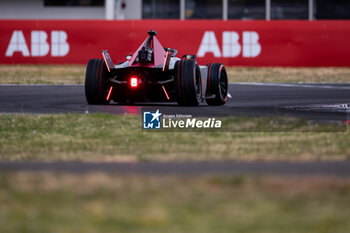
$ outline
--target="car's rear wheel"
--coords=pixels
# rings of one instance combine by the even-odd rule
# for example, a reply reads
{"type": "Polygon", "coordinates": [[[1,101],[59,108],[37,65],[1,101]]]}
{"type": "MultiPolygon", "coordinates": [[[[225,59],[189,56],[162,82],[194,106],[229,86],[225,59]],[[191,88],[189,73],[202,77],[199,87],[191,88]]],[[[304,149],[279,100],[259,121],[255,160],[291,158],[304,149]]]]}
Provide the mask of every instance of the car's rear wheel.
{"type": "Polygon", "coordinates": [[[190,106],[197,106],[201,102],[202,96],[202,89],[200,72],[198,66],[194,60],[180,60],[175,63],[175,84],[176,98],[179,105],[190,106]]]}
{"type": "Polygon", "coordinates": [[[107,104],[111,101],[107,100],[106,100],[108,93],[109,88],[107,84],[107,80],[108,72],[107,68],[103,59],[90,59],[88,63],[86,68],[85,81],[85,94],[88,104],[107,104]]]}
{"type": "Polygon", "coordinates": [[[226,103],[228,95],[228,82],[226,70],[223,64],[219,63],[210,63],[212,64],[207,64],[208,70],[208,78],[206,96],[215,96],[212,98],[205,99],[209,106],[210,105],[222,105],[226,103]]]}

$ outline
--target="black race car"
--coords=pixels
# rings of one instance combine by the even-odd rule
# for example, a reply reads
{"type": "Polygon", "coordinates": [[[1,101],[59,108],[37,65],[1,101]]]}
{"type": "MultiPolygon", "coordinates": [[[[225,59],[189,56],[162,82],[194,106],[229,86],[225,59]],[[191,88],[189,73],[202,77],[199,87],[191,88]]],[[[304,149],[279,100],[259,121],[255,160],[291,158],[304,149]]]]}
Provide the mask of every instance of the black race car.
{"type": "Polygon", "coordinates": [[[205,66],[201,66],[197,64],[195,55],[185,55],[180,58],[176,57],[177,50],[163,47],[156,37],[157,33],[151,29],[148,33],[148,37],[139,47],[132,56],[127,56],[127,61],[114,65],[107,51],[103,49],[102,53],[103,59],[90,59],[87,65],[85,81],[85,93],[88,104],[109,104],[111,100],[123,104],[139,102],[176,102],[180,105],[189,106],[197,106],[204,100],[210,105],[222,105],[226,103],[228,96],[228,83],[227,74],[224,65],[219,63],[210,63],[205,66]]]}

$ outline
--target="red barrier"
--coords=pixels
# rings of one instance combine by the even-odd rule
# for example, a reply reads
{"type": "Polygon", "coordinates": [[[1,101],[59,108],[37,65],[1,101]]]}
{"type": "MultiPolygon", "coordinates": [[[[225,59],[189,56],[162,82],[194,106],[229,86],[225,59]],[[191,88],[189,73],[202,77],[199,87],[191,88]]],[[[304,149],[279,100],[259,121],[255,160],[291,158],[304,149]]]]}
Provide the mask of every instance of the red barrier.
{"type": "Polygon", "coordinates": [[[93,20],[0,20],[0,63],[5,64],[15,63],[54,64],[65,64],[70,63],[85,64],[91,58],[101,58],[100,50],[104,49],[108,50],[114,62],[117,63],[124,60],[126,55],[131,54],[147,36],[147,32],[151,27],[158,32],[158,38],[163,46],[175,48],[179,51],[179,55],[188,54],[196,54],[200,63],[221,62],[226,65],[249,66],[350,66],[350,21],[257,21],[185,20],[135,20],[115,21],[93,20]]]}

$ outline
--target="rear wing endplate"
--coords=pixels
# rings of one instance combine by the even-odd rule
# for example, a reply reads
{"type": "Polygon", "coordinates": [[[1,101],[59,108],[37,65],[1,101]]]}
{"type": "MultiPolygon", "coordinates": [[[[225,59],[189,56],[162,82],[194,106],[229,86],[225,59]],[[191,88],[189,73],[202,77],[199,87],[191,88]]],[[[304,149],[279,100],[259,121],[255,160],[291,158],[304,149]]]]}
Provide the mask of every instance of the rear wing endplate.
{"type": "Polygon", "coordinates": [[[110,72],[111,69],[115,69],[114,63],[113,63],[111,58],[107,50],[102,50],[102,55],[103,57],[108,70],[110,72]]]}

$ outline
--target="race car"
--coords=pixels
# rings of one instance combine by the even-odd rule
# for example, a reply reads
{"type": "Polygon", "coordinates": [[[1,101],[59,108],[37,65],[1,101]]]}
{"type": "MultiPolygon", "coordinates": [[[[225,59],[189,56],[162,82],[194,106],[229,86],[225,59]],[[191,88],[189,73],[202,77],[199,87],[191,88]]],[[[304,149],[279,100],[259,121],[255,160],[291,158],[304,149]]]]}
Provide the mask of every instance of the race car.
{"type": "Polygon", "coordinates": [[[208,105],[222,105],[226,103],[228,96],[228,85],[227,74],[224,65],[219,63],[210,63],[205,66],[201,66],[197,64],[195,55],[185,55],[180,58],[176,57],[177,53],[177,49],[167,48],[163,47],[156,37],[157,33],[151,29],[148,33],[148,37],[144,41],[134,53],[133,55],[126,56],[126,60],[115,66],[107,50],[102,50],[102,55],[103,59],[90,59],[87,65],[85,79],[85,94],[88,104],[97,104],[95,105],[109,104],[111,100],[123,104],[132,104],[136,102],[176,102],[180,105],[185,106],[197,106],[205,100],[208,105]]]}

